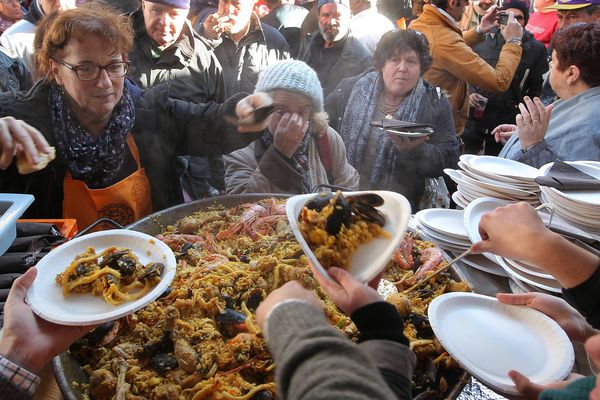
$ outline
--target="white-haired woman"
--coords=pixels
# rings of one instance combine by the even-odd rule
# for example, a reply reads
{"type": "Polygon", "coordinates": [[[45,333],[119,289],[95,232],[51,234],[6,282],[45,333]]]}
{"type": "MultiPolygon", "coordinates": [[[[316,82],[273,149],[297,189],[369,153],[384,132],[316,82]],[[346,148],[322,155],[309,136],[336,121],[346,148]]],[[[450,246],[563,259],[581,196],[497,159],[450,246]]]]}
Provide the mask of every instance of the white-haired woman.
{"type": "Polygon", "coordinates": [[[227,193],[308,193],[316,186],[322,184],[331,184],[351,189],[358,189],[359,176],[356,170],[347,162],[345,146],[337,132],[328,126],[326,115],[323,111],[323,92],[316,73],[304,62],[292,60],[285,60],[272,65],[260,74],[255,91],[268,94],[275,109],[274,113],[269,117],[268,124],[261,137],[246,147],[224,157],[225,167],[225,180],[227,193]]]}

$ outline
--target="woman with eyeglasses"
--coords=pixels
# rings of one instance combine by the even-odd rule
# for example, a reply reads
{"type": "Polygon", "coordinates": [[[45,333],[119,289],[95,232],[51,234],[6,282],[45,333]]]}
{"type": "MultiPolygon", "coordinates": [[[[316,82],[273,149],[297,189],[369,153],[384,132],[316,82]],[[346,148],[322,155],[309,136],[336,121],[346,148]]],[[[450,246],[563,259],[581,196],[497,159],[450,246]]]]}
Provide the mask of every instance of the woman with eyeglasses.
{"type": "Polygon", "coordinates": [[[103,216],[124,224],[131,223],[155,210],[181,203],[183,199],[174,158],[181,154],[204,155],[208,153],[225,153],[249,144],[257,136],[238,132],[223,122],[225,116],[234,115],[237,102],[243,95],[228,99],[224,104],[207,103],[198,105],[169,98],[169,83],[142,92],[124,79],[130,65],[126,57],[133,43],[133,33],[127,18],[105,5],[90,3],[82,7],[61,12],[47,28],[37,55],[40,69],[45,76],[27,93],[5,93],[0,98],[0,150],[0,192],[32,193],[36,199],[26,215],[32,218],[76,218],[81,229],[103,216]],[[51,146],[55,148],[57,158],[50,162],[51,146]],[[19,158],[26,165],[18,171],[19,158]]]}
{"type": "Polygon", "coordinates": [[[396,191],[407,197],[414,211],[420,209],[419,204],[425,191],[425,179],[442,176],[444,168],[451,168],[456,165],[460,152],[448,99],[440,90],[423,79],[423,74],[428,70],[432,61],[425,36],[413,30],[397,30],[385,33],[380,40],[374,54],[375,68],[358,76],[345,79],[326,100],[326,110],[330,117],[330,125],[342,136],[350,164],[358,170],[360,177],[360,189],[379,189],[396,191]],[[370,121],[379,121],[389,119],[434,125],[435,133],[430,136],[415,138],[399,136],[372,125],[370,121]]]}

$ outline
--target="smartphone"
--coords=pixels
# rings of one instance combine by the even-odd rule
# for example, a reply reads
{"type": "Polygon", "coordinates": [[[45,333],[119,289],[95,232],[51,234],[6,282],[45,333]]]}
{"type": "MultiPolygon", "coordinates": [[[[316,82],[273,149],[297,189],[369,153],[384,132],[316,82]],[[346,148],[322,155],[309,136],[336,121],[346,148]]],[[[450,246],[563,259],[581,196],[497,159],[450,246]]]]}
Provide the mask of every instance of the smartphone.
{"type": "Polygon", "coordinates": [[[502,11],[498,13],[497,21],[498,21],[500,25],[507,25],[509,17],[509,15],[506,11],[502,11]]]}

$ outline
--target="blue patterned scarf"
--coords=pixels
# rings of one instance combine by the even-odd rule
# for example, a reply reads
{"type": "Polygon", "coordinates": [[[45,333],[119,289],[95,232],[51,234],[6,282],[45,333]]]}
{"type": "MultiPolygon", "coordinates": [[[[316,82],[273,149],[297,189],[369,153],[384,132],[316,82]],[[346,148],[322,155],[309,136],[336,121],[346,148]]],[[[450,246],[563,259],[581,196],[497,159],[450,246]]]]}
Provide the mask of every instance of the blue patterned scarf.
{"type": "Polygon", "coordinates": [[[82,127],[68,107],[62,87],[55,85],[50,85],[49,102],[51,121],[54,130],[58,155],[65,160],[74,179],[81,180],[90,188],[104,188],[116,183],[117,175],[121,169],[125,158],[126,144],[126,137],[134,125],[135,119],[135,109],[132,97],[126,87],[123,90],[123,94],[121,99],[114,109],[111,117],[101,136],[96,138],[90,134],[82,127]]]}
{"type": "MultiPolygon", "coordinates": [[[[340,132],[347,149],[347,157],[350,164],[358,169],[362,161],[372,128],[370,124],[383,89],[383,83],[380,71],[374,71],[366,74],[357,81],[352,90],[345,110],[340,132]]],[[[378,188],[389,189],[392,185],[393,173],[387,170],[395,164],[396,157],[400,154],[387,136],[379,142],[373,167],[369,180],[369,188],[378,188]]],[[[416,122],[416,117],[422,97],[426,89],[421,77],[412,91],[403,101],[394,115],[394,119],[410,122],[416,122]]]]}

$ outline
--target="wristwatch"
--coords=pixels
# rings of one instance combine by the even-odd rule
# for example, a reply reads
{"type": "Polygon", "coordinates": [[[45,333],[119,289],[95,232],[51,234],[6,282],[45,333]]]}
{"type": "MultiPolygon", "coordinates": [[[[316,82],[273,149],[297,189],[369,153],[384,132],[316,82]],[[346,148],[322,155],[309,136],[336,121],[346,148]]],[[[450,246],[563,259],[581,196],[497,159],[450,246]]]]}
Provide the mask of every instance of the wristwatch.
{"type": "Polygon", "coordinates": [[[522,39],[517,37],[513,37],[506,43],[515,44],[516,44],[520,46],[522,42],[522,39]]]}
{"type": "Polygon", "coordinates": [[[486,36],[486,34],[481,31],[481,26],[479,25],[478,24],[476,28],[476,32],[481,38],[485,38],[486,36]]]}

